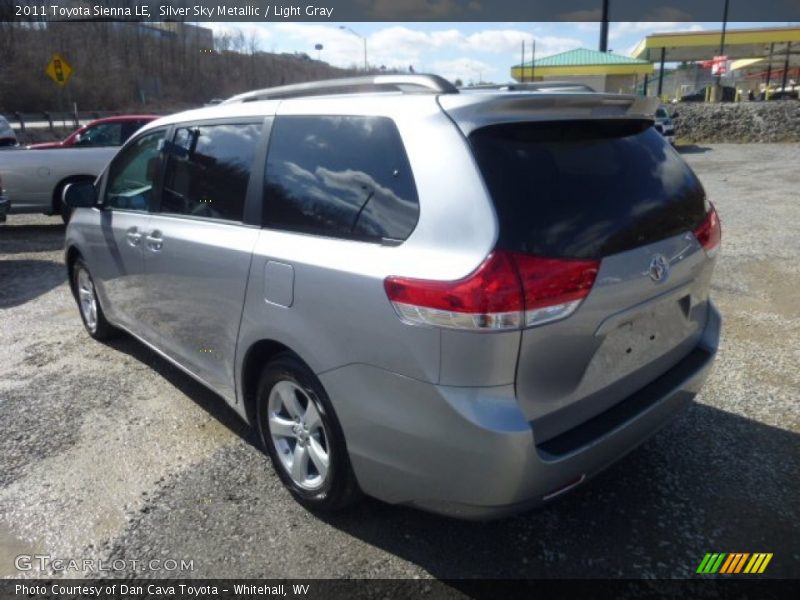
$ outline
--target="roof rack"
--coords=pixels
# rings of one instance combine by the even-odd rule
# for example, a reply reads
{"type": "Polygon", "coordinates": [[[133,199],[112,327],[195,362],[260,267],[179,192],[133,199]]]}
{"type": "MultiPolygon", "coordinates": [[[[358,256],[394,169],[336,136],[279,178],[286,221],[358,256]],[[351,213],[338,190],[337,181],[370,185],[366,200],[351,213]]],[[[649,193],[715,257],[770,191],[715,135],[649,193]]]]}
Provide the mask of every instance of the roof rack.
{"type": "Polygon", "coordinates": [[[438,75],[422,74],[413,75],[387,75],[367,76],[327,80],[281,86],[246,92],[227,99],[221,104],[228,104],[273,99],[327,95],[384,92],[452,94],[458,93],[458,89],[448,81],[438,75]]]}
{"type": "Polygon", "coordinates": [[[459,88],[463,91],[478,90],[517,91],[541,91],[545,92],[562,91],[574,91],[595,92],[594,88],[582,83],[558,81],[542,81],[540,82],[532,82],[501,84],[480,84],[472,86],[459,88]]]}

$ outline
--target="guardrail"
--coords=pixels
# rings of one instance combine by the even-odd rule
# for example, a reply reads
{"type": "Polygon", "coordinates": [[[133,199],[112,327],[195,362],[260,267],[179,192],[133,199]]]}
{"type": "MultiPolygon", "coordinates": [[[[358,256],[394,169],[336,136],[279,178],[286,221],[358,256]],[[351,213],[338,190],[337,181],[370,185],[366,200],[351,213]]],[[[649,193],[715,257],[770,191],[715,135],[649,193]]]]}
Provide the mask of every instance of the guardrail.
{"type": "Polygon", "coordinates": [[[51,112],[45,111],[30,113],[13,112],[2,114],[14,128],[21,132],[25,132],[26,128],[42,129],[46,128],[52,131],[57,127],[69,128],[73,129],[90,121],[100,118],[125,114],[118,111],[91,111],[75,113],[71,112],[51,112]]]}

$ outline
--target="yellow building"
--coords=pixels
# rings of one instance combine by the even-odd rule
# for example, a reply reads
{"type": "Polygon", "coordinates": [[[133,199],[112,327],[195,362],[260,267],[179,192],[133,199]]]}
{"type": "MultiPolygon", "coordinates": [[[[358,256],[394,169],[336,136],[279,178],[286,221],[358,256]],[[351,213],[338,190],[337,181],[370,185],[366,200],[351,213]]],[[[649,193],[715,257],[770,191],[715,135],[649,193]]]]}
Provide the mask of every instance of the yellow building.
{"type": "Polygon", "coordinates": [[[517,82],[554,80],[587,84],[597,91],[620,93],[632,93],[641,79],[653,73],[654,69],[650,61],[607,52],[602,52],[583,48],[579,48],[516,65],[511,67],[511,75],[517,82]]]}

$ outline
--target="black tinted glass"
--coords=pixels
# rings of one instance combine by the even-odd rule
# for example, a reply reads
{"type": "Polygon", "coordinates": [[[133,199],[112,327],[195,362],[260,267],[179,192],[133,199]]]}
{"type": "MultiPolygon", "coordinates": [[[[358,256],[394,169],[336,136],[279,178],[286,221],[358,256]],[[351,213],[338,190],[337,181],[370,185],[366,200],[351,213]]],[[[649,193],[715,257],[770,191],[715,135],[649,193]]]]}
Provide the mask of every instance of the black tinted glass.
{"type": "Polygon", "coordinates": [[[242,221],[245,199],[256,146],[260,135],[261,125],[251,124],[220,124],[215,125],[180,128],[176,130],[174,139],[168,150],[168,159],[160,212],[165,213],[242,221]]]}
{"type": "Polygon", "coordinates": [[[376,241],[406,239],[416,225],[419,209],[416,191],[409,163],[395,125],[390,119],[379,117],[278,117],[274,123],[266,169],[264,224],[273,228],[338,237],[376,241]]]}
{"type": "Polygon", "coordinates": [[[137,131],[143,127],[149,121],[128,121],[122,123],[122,129],[121,133],[122,139],[122,144],[126,141],[137,131]]]}
{"type": "Polygon", "coordinates": [[[500,224],[500,245],[508,249],[544,256],[586,258],[599,258],[663,239],[694,228],[705,216],[705,195],[699,181],[677,153],[646,121],[573,121],[569,122],[529,123],[493,126],[477,130],[470,137],[474,152],[496,207],[500,224]]]}

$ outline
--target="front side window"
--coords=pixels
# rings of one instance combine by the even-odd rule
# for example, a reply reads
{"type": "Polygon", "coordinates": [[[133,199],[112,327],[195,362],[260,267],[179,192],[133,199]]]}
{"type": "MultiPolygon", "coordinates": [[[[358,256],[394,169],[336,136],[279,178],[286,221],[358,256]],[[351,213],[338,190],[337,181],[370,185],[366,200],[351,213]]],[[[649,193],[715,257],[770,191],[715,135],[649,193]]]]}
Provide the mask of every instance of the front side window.
{"type": "Polygon", "coordinates": [[[166,130],[157,130],[145,134],[121,151],[111,166],[104,206],[112,208],[144,211],[148,210],[155,183],[161,164],[160,144],[165,136],[166,130]]]}
{"type": "Polygon", "coordinates": [[[75,143],[76,146],[87,147],[116,146],[122,145],[127,138],[123,139],[123,125],[120,123],[103,123],[88,128],[83,132],[79,136],[75,143]]]}
{"type": "Polygon", "coordinates": [[[264,226],[276,229],[367,241],[401,241],[407,238],[416,225],[419,212],[417,194],[410,166],[397,129],[390,119],[381,117],[320,116],[289,116],[277,118],[273,126],[265,176],[264,226]]]}
{"type": "Polygon", "coordinates": [[[177,128],[169,151],[160,212],[172,214],[221,219],[239,222],[243,219],[245,201],[249,179],[257,145],[261,134],[261,126],[257,124],[216,124],[177,128]]]}

